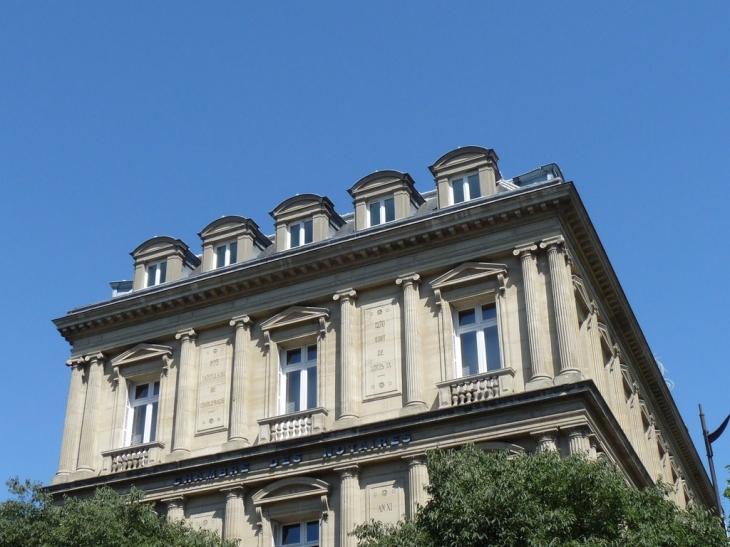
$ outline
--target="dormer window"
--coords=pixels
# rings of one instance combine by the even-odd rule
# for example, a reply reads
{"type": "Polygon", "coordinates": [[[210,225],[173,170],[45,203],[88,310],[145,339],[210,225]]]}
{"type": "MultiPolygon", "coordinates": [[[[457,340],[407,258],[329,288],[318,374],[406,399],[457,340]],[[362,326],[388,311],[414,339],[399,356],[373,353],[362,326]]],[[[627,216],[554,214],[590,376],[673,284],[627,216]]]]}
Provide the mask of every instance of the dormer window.
{"type": "Polygon", "coordinates": [[[146,287],[152,287],[163,283],[166,281],[167,267],[167,261],[162,261],[160,262],[154,263],[147,265],[146,280],[146,287]]]}
{"type": "Polygon", "coordinates": [[[394,197],[390,197],[374,201],[371,201],[368,205],[368,226],[375,226],[395,220],[395,201],[394,197]]]}
{"type": "Polygon", "coordinates": [[[309,219],[301,222],[290,224],[288,229],[289,237],[289,248],[293,248],[313,242],[313,220],[309,219]]]}
{"type": "Polygon", "coordinates": [[[237,241],[232,241],[216,247],[216,268],[224,267],[233,264],[237,263],[237,254],[238,246],[237,241]]]}
{"type": "Polygon", "coordinates": [[[481,193],[479,175],[478,173],[472,173],[459,177],[455,178],[450,181],[451,191],[451,203],[454,204],[465,202],[481,197],[481,193]]]}

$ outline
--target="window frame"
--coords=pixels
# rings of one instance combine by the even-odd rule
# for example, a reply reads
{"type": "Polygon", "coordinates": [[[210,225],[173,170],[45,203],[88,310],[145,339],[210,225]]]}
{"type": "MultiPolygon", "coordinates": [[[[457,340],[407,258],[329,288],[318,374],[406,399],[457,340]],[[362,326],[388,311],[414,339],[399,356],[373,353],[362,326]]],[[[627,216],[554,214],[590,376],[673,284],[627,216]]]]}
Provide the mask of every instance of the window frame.
{"type": "Polygon", "coordinates": [[[167,275],[167,260],[158,261],[149,263],[145,266],[145,288],[153,287],[165,283],[167,275]],[[150,284],[150,275],[154,270],[154,282],[150,284]]]}
{"type": "Polygon", "coordinates": [[[302,345],[281,347],[279,352],[280,356],[278,398],[277,409],[280,416],[318,408],[319,392],[319,350],[317,342],[306,343],[302,345]],[[289,411],[288,391],[289,374],[299,371],[299,392],[297,402],[299,407],[289,411]],[[289,354],[299,350],[302,357],[300,363],[288,364],[289,354]],[[313,384],[314,394],[314,400],[310,406],[310,396],[309,389],[313,384]],[[309,352],[313,349],[315,353],[314,359],[309,359],[309,352]]]}
{"type": "Polygon", "coordinates": [[[463,378],[485,373],[496,373],[504,368],[502,353],[503,344],[500,329],[499,311],[496,301],[487,301],[481,300],[477,302],[469,302],[462,305],[455,305],[452,309],[452,317],[454,348],[454,370],[455,378],[463,378]],[[475,338],[477,354],[477,371],[466,374],[462,351],[464,334],[477,333],[475,338]],[[459,325],[461,313],[473,309],[475,319],[474,323],[459,325]],[[497,345],[496,351],[488,345],[486,329],[495,329],[497,345]],[[485,320],[483,316],[485,308],[494,309],[494,317],[485,320]],[[490,368],[490,353],[492,358],[496,357],[499,367],[490,368]]]}
{"type": "Polygon", "coordinates": [[[287,231],[288,243],[287,248],[291,249],[300,247],[312,243],[314,240],[314,218],[305,218],[293,222],[287,225],[287,231]],[[297,233],[297,244],[293,245],[293,235],[296,230],[297,233]],[[309,234],[307,234],[307,224],[310,228],[309,234]],[[309,235],[309,240],[307,240],[307,235],[309,235]]]}
{"type": "Polygon", "coordinates": [[[469,172],[460,174],[449,179],[449,194],[450,204],[454,205],[467,202],[482,197],[481,184],[478,170],[474,172],[469,172]],[[465,199],[458,201],[455,200],[455,195],[454,184],[458,181],[462,182],[462,193],[465,199]],[[471,188],[470,181],[472,177],[476,177],[476,186],[479,190],[479,196],[471,196],[471,188]]]}
{"type": "Polygon", "coordinates": [[[160,401],[161,379],[157,378],[135,382],[127,381],[127,407],[123,435],[123,447],[139,446],[157,441],[159,429],[158,424],[160,413],[160,401]],[[139,442],[133,442],[136,435],[136,421],[137,413],[139,408],[144,408],[145,421],[143,425],[139,442]],[[144,397],[135,397],[136,389],[143,386],[148,386],[148,395],[144,397]],[[158,391],[155,393],[155,386],[158,391]]]}
{"type": "Polygon", "coordinates": [[[378,226],[396,220],[396,212],[395,195],[389,195],[366,202],[367,220],[367,226],[370,227],[378,226]],[[379,209],[379,222],[373,223],[371,207],[377,204],[379,209]],[[387,219],[387,208],[385,203],[389,201],[392,202],[392,219],[387,219]]]}
{"type": "Polygon", "coordinates": [[[320,529],[320,521],[315,519],[289,523],[282,523],[278,524],[276,547],[319,547],[321,534],[320,529]],[[293,527],[298,525],[300,529],[300,541],[295,543],[284,543],[284,530],[289,527],[293,527]],[[308,525],[315,524],[317,532],[317,538],[313,540],[308,540],[307,535],[308,525]]]}
{"type": "Polygon", "coordinates": [[[230,240],[232,241],[223,242],[215,245],[214,249],[215,263],[215,269],[226,267],[237,262],[238,254],[238,240],[230,240]],[[219,253],[222,248],[223,250],[223,264],[219,264],[220,255],[219,253]]]}

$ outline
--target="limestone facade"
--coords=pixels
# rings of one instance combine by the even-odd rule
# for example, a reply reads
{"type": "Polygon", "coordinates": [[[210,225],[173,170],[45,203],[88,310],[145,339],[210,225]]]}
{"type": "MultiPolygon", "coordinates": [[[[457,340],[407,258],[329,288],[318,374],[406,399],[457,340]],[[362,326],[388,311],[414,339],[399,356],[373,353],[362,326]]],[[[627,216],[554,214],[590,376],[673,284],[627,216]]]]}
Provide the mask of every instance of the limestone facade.
{"type": "Polygon", "coordinates": [[[493,150],[467,146],[445,154],[431,166],[435,189],[420,195],[409,175],[390,170],[366,176],[350,188],[355,212],[339,216],[328,198],[302,193],[272,210],[276,234],[266,237],[250,219],[228,216],[204,228],[199,258],[181,240],[155,238],[135,249],[134,290],[101,303],[72,310],[54,323],[72,347],[69,367],[70,386],[59,468],[50,492],[85,495],[103,483],[123,491],[135,484],[172,519],[184,519],[250,545],[355,546],[350,528],[371,519],[394,523],[427,502],[427,451],[473,443],[487,450],[580,452],[615,462],[632,484],[643,486],[659,479],[675,484],[674,500],[683,506],[693,499],[712,507],[711,484],[573,184],[553,164],[508,180],[502,179],[493,150]],[[159,260],[169,260],[164,281],[159,282],[159,260]]]}

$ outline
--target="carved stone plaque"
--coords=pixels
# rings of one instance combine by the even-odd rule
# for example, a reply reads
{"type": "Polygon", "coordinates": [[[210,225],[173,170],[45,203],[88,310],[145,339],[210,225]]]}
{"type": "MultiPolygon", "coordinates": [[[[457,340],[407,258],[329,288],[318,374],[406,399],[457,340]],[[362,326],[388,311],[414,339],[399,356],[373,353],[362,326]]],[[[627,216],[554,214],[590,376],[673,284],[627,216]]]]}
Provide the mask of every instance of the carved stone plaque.
{"type": "Polygon", "coordinates": [[[398,318],[397,309],[392,300],[387,300],[363,307],[363,318],[364,378],[363,382],[364,392],[364,398],[375,397],[391,394],[397,394],[400,389],[399,381],[400,359],[400,341],[397,337],[398,329],[398,318]]]}
{"type": "Polygon", "coordinates": [[[228,364],[228,345],[224,342],[219,342],[201,347],[199,375],[196,429],[199,433],[226,427],[226,414],[229,399],[227,386],[228,364]]]}
{"type": "Polygon", "coordinates": [[[403,486],[401,480],[394,480],[370,485],[367,488],[368,510],[367,520],[374,520],[389,524],[395,524],[400,520],[404,518],[405,512],[405,499],[403,486]]]}

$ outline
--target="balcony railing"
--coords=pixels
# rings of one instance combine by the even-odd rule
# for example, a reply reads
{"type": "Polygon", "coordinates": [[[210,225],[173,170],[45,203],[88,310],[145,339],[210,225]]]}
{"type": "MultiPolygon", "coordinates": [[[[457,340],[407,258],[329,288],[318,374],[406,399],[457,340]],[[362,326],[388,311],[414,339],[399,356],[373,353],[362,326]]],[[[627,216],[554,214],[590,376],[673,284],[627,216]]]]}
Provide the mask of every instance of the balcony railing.
{"type": "Polygon", "coordinates": [[[459,406],[484,401],[509,394],[513,392],[513,379],[516,372],[511,367],[447,381],[436,384],[439,390],[439,407],[459,406]]]}
{"type": "Polygon", "coordinates": [[[329,412],[324,408],[319,407],[284,415],[257,420],[260,428],[259,442],[271,442],[300,437],[313,434],[324,431],[325,427],[325,419],[329,412]]]}
{"type": "Polygon", "coordinates": [[[128,447],[110,450],[102,453],[104,460],[103,468],[105,472],[114,473],[147,467],[160,461],[161,451],[164,447],[164,443],[157,441],[128,447]]]}

